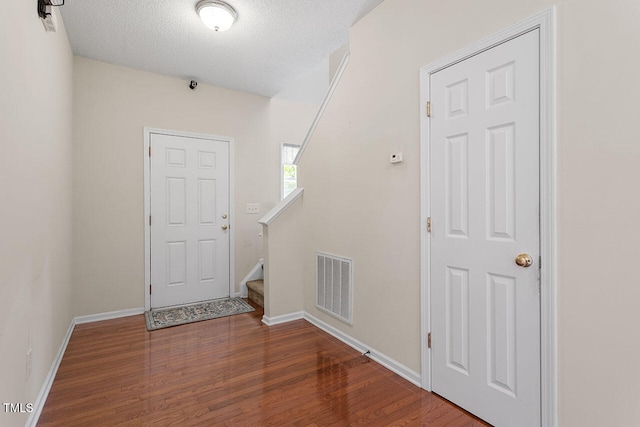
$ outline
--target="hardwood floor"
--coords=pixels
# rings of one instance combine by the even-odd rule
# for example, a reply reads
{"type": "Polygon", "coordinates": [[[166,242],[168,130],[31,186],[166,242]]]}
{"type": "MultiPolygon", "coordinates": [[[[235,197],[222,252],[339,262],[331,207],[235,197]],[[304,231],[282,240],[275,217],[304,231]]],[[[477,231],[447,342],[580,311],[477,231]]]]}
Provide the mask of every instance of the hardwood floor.
{"type": "Polygon", "coordinates": [[[374,425],[487,426],[483,422],[436,395],[423,391],[303,320],[270,327],[261,324],[262,310],[255,312],[148,332],[142,315],[76,326],[39,420],[38,426],[248,426],[252,425],[335,426],[365,424],[374,425]]]}

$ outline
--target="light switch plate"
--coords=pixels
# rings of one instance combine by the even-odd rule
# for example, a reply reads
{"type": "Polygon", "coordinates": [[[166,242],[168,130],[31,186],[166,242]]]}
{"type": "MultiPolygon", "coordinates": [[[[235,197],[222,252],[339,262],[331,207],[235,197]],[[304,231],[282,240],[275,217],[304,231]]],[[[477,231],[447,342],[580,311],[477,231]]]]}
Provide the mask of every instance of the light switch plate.
{"type": "Polygon", "coordinates": [[[246,206],[246,213],[249,214],[259,214],[260,212],[260,208],[258,203],[247,203],[246,206]]]}

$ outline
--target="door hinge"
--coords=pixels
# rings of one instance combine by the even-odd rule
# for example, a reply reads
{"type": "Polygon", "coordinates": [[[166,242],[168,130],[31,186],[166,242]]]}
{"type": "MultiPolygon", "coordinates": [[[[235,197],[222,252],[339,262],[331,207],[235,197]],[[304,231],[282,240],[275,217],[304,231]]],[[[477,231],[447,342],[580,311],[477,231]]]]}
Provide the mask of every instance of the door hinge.
{"type": "Polygon", "coordinates": [[[150,289],[149,287],[150,291],[150,296],[152,293],[152,286],[150,283],[150,289]]]}
{"type": "Polygon", "coordinates": [[[149,146],[148,154],[150,158],[151,157],[151,153],[152,149],[151,151],[151,146],[149,146]]]}
{"type": "Polygon", "coordinates": [[[427,232],[430,233],[431,231],[431,218],[429,217],[427,217],[427,232]]]}
{"type": "Polygon", "coordinates": [[[149,224],[151,227],[152,222],[151,218],[151,214],[149,217],[149,224]]]}
{"type": "Polygon", "coordinates": [[[431,337],[431,333],[428,333],[427,340],[427,344],[428,348],[431,348],[432,344],[431,337]]]}
{"type": "Polygon", "coordinates": [[[431,105],[430,101],[427,101],[426,106],[426,113],[427,117],[431,117],[431,105]]]}

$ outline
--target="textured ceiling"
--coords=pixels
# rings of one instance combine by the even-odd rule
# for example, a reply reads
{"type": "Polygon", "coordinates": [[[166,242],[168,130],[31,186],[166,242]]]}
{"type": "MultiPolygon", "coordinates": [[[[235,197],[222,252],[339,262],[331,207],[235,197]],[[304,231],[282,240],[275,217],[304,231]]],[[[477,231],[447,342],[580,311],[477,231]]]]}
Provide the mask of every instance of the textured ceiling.
{"type": "Polygon", "coordinates": [[[348,29],[359,19],[379,4],[383,0],[227,0],[238,11],[238,19],[230,30],[216,33],[204,26],[195,10],[196,0],[68,0],[60,9],[74,54],[118,65],[210,84],[271,97],[279,92],[298,76],[311,69],[335,50],[348,41],[348,29]]]}

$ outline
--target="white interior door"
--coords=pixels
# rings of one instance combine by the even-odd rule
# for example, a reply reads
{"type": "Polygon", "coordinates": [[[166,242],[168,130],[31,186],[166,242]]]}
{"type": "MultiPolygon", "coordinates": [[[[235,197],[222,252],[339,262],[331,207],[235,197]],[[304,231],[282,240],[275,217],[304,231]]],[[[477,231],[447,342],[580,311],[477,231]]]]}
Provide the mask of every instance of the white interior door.
{"type": "Polygon", "coordinates": [[[230,294],[229,190],[229,145],[227,141],[222,141],[158,134],[151,134],[150,144],[151,150],[150,166],[151,246],[151,308],[170,306],[226,297],[230,294]]]}
{"type": "Polygon", "coordinates": [[[431,218],[430,251],[432,390],[496,426],[540,426],[540,412],[539,163],[539,30],[534,30],[435,73],[430,76],[431,109],[430,130],[430,210],[431,218]],[[515,261],[519,254],[527,254],[529,258],[519,257],[518,262],[533,261],[531,266],[520,266],[515,261]]]}

